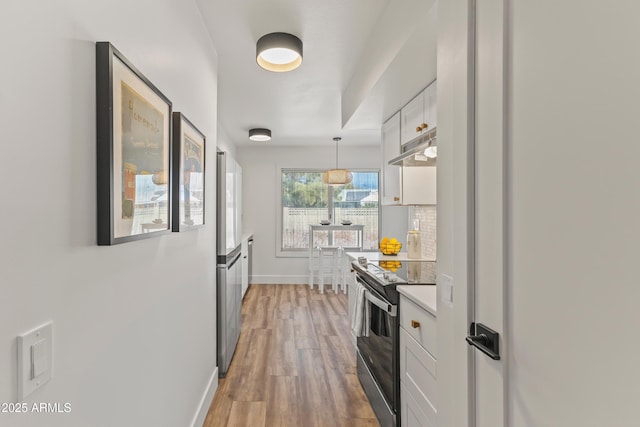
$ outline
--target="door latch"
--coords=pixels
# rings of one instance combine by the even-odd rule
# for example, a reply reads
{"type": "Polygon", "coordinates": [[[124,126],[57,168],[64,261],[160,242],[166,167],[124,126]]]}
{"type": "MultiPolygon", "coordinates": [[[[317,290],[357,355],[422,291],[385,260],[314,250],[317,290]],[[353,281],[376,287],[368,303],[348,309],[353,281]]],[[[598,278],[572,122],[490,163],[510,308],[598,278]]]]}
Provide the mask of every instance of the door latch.
{"type": "Polygon", "coordinates": [[[480,323],[472,322],[470,326],[470,335],[465,338],[468,344],[475,347],[494,360],[500,360],[499,349],[499,334],[491,329],[480,323]]]}

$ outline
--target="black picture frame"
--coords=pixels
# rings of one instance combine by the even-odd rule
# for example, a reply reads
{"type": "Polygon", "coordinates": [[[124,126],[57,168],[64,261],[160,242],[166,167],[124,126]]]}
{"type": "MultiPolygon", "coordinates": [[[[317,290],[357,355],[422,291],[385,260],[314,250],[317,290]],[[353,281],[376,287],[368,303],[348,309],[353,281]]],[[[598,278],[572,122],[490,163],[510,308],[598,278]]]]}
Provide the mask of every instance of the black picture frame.
{"type": "Polygon", "coordinates": [[[171,178],[172,150],[171,144],[172,102],[157,88],[119,51],[109,42],[96,42],[97,168],[97,245],[113,245],[157,236],[171,232],[172,196],[171,178]]]}
{"type": "Polygon", "coordinates": [[[178,232],[205,227],[205,213],[206,205],[205,201],[206,161],[206,137],[182,112],[173,112],[173,175],[172,179],[173,191],[173,221],[172,228],[174,232],[178,232]]]}

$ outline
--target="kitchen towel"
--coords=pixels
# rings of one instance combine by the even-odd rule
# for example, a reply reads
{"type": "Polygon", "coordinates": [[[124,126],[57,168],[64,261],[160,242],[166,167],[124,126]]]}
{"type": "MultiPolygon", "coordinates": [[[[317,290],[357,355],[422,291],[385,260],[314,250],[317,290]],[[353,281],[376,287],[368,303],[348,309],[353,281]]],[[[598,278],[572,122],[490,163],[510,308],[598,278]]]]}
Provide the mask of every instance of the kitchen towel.
{"type": "Polygon", "coordinates": [[[366,298],[366,288],[358,281],[356,281],[356,285],[355,296],[356,294],[355,306],[351,322],[352,331],[356,337],[362,336],[369,337],[369,328],[370,306],[366,298]]]}

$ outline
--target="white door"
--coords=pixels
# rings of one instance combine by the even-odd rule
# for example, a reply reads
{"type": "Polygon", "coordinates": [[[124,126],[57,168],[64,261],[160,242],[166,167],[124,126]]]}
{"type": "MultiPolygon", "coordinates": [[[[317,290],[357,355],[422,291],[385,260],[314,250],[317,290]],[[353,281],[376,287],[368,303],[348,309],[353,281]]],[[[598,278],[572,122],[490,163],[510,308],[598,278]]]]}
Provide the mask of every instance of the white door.
{"type": "Polygon", "coordinates": [[[475,43],[471,45],[475,50],[473,105],[475,106],[474,147],[475,151],[474,174],[474,227],[473,240],[474,254],[473,265],[474,295],[469,300],[473,322],[485,325],[499,334],[498,342],[500,359],[496,361],[480,350],[473,347],[470,395],[470,413],[476,427],[505,427],[505,386],[506,381],[505,356],[504,284],[505,280],[505,183],[505,89],[504,57],[505,17],[505,0],[483,0],[475,2],[475,43]]]}

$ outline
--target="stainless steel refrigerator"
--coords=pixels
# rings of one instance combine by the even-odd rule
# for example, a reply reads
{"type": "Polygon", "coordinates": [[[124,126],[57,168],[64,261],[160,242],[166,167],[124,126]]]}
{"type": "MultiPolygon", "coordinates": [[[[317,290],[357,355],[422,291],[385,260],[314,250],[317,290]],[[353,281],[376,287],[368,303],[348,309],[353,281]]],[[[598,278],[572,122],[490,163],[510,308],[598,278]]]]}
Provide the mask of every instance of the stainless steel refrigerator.
{"type": "Polygon", "coordinates": [[[242,231],[241,208],[242,171],[240,165],[226,152],[218,151],[217,156],[217,362],[220,378],[225,376],[233,356],[239,337],[241,322],[242,283],[241,278],[241,237],[242,231]]]}

